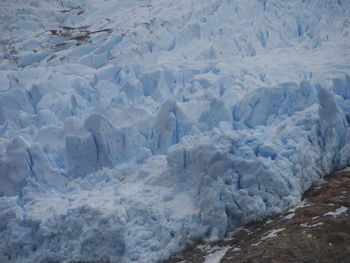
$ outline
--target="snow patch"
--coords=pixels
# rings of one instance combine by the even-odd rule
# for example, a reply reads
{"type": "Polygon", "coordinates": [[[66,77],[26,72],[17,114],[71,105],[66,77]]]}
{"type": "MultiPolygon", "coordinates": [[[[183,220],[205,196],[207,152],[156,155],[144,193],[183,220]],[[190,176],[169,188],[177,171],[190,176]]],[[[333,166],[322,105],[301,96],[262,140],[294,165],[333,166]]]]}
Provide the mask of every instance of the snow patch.
{"type": "Polygon", "coordinates": [[[348,210],[348,208],[346,207],[341,206],[341,207],[337,209],[333,212],[329,212],[323,215],[325,216],[329,216],[336,217],[342,214],[347,212],[348,210]]]}
{"type": "Polygon", "coordinates": [[[227,251],[230,247],[224,247],[206,256],[205,257],[205,261],[202,263],[219,263],[222,258],[223,258],[227,251]]]}
{"type": "Polygon", "coordinates": [[[277,236],[277,233],[281,232],[285,230],[285,228],[280,228],[282,229],[276,229],[269,231],[269,233],[265,236],[261,238],[261,241],[271,238],[273,238],[277,236]]]}

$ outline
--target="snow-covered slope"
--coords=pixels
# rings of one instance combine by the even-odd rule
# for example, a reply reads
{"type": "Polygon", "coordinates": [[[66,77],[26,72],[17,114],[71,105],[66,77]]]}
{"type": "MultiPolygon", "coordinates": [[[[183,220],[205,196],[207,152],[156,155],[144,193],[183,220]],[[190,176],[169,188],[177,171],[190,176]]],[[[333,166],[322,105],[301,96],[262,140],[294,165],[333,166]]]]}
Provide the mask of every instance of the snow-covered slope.
{"type": "Polygon", "coordinates": [[[60,262],[101,260],[115,262],[156,262],[200,239],[207,238],[214,240],[238,226],[284,210],[296,204],[303,192],[326,174],[350,164],[350,2],[345,0],[334,1],[228,0],[167,1],[115,0],[111,1],[75,0],[41,0],[15,1],[6,0],[0,2],[0,194],[0,262],[60,262]]]}

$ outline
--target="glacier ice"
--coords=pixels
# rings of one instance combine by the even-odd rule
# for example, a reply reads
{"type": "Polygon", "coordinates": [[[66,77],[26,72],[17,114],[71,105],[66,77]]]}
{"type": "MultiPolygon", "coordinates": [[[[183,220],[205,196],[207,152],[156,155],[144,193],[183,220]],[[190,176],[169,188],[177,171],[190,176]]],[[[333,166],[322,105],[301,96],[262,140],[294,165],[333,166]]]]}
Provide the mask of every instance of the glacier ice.
{"type": "Polygon", "coordinates": [[[350,4],[346,1],[255,1],[200,0],[195,2],[185,0],[171,1],[152,0],[112,1],[73,0],[51,1],[45,0],[13,1],[7,0],[0,3],[0,211],[0,262],[30,263],[35,262],[107,261],[114,262],[159,262],[172,254],[203,239],[217,240],[241,225],[280,212],[297,204],[304,192],[326,174],[350,165],[350,103],[349,30],[350,4]]]}

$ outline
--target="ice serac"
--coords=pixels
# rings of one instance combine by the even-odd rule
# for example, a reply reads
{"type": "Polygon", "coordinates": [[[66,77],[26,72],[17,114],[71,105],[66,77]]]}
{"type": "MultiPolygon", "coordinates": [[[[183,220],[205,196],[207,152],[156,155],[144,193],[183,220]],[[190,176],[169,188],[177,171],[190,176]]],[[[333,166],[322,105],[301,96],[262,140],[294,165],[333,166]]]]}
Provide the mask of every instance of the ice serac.
{"type": "Polygon", "coordinates": [[[30,145],[22,136],[17,136],[7,144],[6,152],[0,155],[0,174],[2,183],[0,188],[1,196],[12,196],[21,194],[21,190],[32,180],[44,186],[54,186],[58,188],[62,187],[64,184],[64,179],[57,175],[54,170],[51,169],[49,161],[37,145],[30,145]]]}
{"type": "Polygon", "coordinates": [[[350,1],[267,1],[181,0],[118,1],[66,0],[56,1],[38,0],[18,1],[2,0],[0,7],[0,263],[90,262],[94,261],[151,263],[166,259],[173,253],[204,239],[217,240],[243,224],[280,212],[298,203],[303,193],[326,174],[350,165],[350,54],[350,1]]]}
{"type": "Polygon", "coordinates": [[[93,135],[89,132],[85,130],[81,122],[73,117],[70,118],[65,121],[66,130],[65,141],[65,146],[68,165],[69,170],[73,176],[78,177],[83,176],[96,171],[98,169],[97,150],[97,146],[94,139],[93,135]]]}
{"type": "Polygon", "coordinates": [[[323,156],[324,162],[328,163],[327,167],[326,172],[329,173],[334,170],[338,169],[347,164],[341,163],[339,156],[340,152],[346,143],[347,133],[347,123],[344,114],[341,113],[335,101],[335,96],[325,89],[320,86],[318,92],[318,97],[320,105],[319,109],[320,123],[320,129],[322,138],[321,145],[324,154],[323,156]]]}
{"type": "Polygon", "coordinates": [[[29,103],[27,99],[23,90],[16,88],[15,89],[5,90],[7,91],[2,91],[0,94],[0,124],[2,124],[7,120],[11,120],[17,122],[19,117],[20,112],[22,111],[30,113],[33,113],[33,109],[29,103]]]}
{"type": "Polygon", "coordinates": [[[210,105],[209,108],[202,113],[198,121],[200,129],[205,131],[213,129],[214,127],[218,127],[220,126],[220,122],[226,122],[230,124],[232,124],[232,115],[227,107],[224,103],[224,102],[216,98],[214,98],[210,101],[210,105]]]}
{"type": "Polygon", "coordinates": [[[233,107],[234,128],[241,128],[242,124],[249,128],[254,128],[257,126],[270,126],[274,122],[292,115],[297,111],[301,111],[315,103],[316,97],[316,89],[310,82],[304,81],[300,84],[294,83],[290,83],[280,84],[279,86],[271,88],[259,88],[252,92],[247,99],[245,99],[233,107]]]}
{"type": "Polygon", "coordinates": [[[189,121],[186,115],[177,104],[174,100],[169,100],[164,103],[161,107],[154,121],[154,125],[151,132],[151,136],[150,140],[151,144],[151,148],[155,154],[164,154],[169,147],[175,144],[178,144],[181,138],[184,136],[194,132],[193,124],[189,121]]]}
{"type": "Polygon", "coordinates": [[[93,113],[87,117],[83,124],[73,117],[67,119],[65,124],[66,126],[66,133],[65,140],[67,160],[70,172],[76,177],[83,176],[96,171],[105,167],[113,168],[115,165],[128,160],[133,156],[138,149],[136,144],[130,144],[128,136],[132,133],[126,129],[119,129],[115,127],[101,115],[96,113],[93,113]]]}

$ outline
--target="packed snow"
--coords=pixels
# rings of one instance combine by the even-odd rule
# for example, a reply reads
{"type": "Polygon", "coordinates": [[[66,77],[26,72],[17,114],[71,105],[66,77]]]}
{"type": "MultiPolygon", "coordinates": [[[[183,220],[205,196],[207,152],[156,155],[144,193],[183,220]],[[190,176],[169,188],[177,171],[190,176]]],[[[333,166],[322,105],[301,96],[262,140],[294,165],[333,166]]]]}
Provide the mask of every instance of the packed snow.
{"type": "Polygon", "coordinates": [[[216,240],[242,225],[288,209],[298,204],[303,193],[326,174],[350,166],[350,2],[345,0],[295,1],[269,0],[168,0],[124,0],[104,1],[82,0],[2,0],[0,7],[0,263],[38,263],[79,261],[142,262],[158,262],[178,251],[203,239],[216,240]]]}

